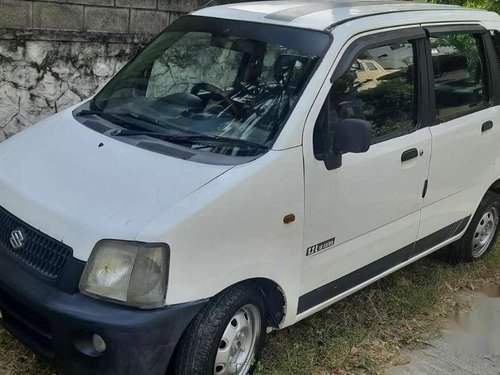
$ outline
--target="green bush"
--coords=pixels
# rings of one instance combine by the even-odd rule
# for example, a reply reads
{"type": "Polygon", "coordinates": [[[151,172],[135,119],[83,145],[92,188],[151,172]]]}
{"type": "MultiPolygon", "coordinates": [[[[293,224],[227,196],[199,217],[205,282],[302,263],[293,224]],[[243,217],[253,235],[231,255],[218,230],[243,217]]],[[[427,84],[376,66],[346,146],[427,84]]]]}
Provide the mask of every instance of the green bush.
{"type": "Polygon", "coordinates": [[[430,0],[430,2],[440,4],[450,4],[463,6],[475,8],[480,8],[485,9],[499,13],[500,13],[500,0],[430,0]]]}

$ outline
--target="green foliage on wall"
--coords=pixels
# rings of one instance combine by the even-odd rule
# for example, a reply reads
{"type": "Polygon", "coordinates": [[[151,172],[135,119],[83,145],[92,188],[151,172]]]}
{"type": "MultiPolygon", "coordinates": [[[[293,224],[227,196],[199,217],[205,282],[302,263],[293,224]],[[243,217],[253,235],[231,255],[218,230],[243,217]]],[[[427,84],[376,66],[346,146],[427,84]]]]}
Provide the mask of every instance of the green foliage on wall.
{"type": "Polygon", "coordinates": [[[444,4],[451,4],[458,5],[475,8],[480,8],[490,10],[495,12],[500,13],[500,0],[429,0],[433,3],[444,4]]]}

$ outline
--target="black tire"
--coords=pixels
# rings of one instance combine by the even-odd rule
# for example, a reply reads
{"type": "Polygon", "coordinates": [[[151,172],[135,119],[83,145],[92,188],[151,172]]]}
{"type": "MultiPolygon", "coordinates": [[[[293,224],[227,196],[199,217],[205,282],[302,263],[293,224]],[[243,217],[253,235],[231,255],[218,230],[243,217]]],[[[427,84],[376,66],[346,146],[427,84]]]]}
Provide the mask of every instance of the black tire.
{"type": "Polygon", "coordinates": [[[265,340],[267,324],[265,319],[266,315],[264,302],[260,291],[251,285],[237,285],[214,297],[197,316],[187,329],[180,341],[176,354],[175,363],[175,375],[213,375],[216,356],[222,341],[223,334],[231,322],[233,317],[246,306],[252,305],[256,307],[260,315],[261,322],[259,335],[256,341],[252,363],[247,374],[252,373],[259,358],[265,340]]]}
{"type": "Polygon", "coordinates": [[[463,263],[472,262],[486,257],[492,250],[495,245],[499,230],[498,220],[500,212],[500,195],[491,192],[487,192],[480,204],[476,212],[471,221],[467,230],[461,239],[449,246],[447,253],[447,259],[452,263],[463,263]],[[496,211],[495,225],[491,239],[487,245],[488,246],[480,247],[480,244],[473,244],[474,239],[480,240],[481,236],[481,232],[477,230],[480,223],[484,221],[484,216],[493,215],[496,211]]]}

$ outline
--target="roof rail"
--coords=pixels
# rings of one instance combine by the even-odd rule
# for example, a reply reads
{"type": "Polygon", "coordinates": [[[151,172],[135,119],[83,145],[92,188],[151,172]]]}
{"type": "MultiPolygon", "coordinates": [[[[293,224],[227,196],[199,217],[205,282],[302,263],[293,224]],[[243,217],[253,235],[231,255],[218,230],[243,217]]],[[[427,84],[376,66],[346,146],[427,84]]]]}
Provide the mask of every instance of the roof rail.
{"type": "MultiPolygon", "coordinates": [[[[369,17],[383,15],[396,13],[417,12],[423,12],[430,11],[434,12],[438,11],[461,10],[465,9],[464,7],[459,6],[455,7],[431,9],[412,9],[400,10],[380,12],[376,13],[366,14],[349,18],[346,18],[332,24],[323,30],[329,32],[333,31],[336,27],[351,21],[369,17]]],[[[476,10],[480,10],[485,11],[484,9],[473,9],[476,10]]]]}

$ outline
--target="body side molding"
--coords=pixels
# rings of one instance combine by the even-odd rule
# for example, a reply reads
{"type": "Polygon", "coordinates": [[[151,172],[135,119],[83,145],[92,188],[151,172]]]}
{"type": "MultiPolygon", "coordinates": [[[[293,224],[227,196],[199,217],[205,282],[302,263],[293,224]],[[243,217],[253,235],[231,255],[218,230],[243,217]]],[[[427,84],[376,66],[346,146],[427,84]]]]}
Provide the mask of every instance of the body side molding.
{"type": "Polygon", "coordinates": [[[361,284],[368,281],[401,264],[406,262],[411,259],[440,244],[460,233],[465,229],[471,216],[468,216],[442,229],[396,251],[372,263],[336,280],[311,291],[299,297],[297,314],[301,314],[310,309],[318,305],[352,289],[361,284]]]}

